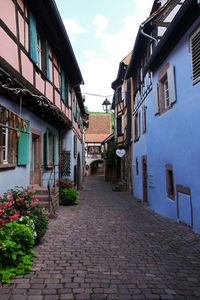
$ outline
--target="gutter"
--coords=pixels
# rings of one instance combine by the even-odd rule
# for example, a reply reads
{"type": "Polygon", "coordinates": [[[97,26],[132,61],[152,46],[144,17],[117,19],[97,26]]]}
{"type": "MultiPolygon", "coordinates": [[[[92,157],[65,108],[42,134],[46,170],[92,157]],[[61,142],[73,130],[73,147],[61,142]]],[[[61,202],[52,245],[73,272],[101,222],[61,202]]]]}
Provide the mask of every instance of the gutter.
{"type": "Polygon", "coordinates": [[[157,46],[154,50],[153,54],[150,57],[147,63],[144,68],[144,73],[145,73],[150,69],[151,71],[155,69],[169,54],[171,50],[175,47],[177,42],[181,39],[183,35],[192,24],[196,18],[200,15],[200,9],[198,5],[197,7],[198,1],[200,4],[200,0],[190,0],[186,0],[176,15],[166,31],[157,46]]]}

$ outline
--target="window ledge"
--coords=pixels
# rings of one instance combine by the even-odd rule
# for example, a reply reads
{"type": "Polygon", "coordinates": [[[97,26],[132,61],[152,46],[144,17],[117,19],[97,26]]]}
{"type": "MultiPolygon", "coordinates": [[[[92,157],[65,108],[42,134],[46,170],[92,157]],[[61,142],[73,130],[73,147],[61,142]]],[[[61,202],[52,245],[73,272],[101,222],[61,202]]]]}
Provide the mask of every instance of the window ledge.
{"type": "Polygon", "coordinates": [[[6,170],[9,169],[14,169],[16,166],[16,164],[0,164],[0,171],[6,170]]]}

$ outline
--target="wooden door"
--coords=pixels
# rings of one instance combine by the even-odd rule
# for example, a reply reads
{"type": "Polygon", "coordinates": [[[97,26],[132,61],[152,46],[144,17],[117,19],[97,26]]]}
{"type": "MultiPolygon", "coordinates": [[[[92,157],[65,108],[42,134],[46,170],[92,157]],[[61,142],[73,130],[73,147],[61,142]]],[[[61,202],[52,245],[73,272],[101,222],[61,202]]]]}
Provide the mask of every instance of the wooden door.
{"type": "Polygon", "coordinates": [[[41,185],[41,134],[36,134],[35,132],[31,132],[31,165],[30,172],[31,170],[30,183],[33,185],[41,185]]]}
{"type": "Polygon", "coordinates": [[[142,156],[142,173],[143,189],[143,202],[146,203],[148,202],[148,193],[147,178],[148,177],[147,172],[147,156],[142,156]]]}

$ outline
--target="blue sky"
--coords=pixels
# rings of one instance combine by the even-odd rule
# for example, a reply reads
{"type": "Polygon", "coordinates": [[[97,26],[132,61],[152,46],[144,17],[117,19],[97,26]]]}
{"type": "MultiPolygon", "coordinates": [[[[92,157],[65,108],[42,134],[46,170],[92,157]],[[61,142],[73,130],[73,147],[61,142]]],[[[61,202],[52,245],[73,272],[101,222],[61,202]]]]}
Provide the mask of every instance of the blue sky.
{"type": "Polygon", "coordinates": [[[63,0],[56,0],[57,6],[63,20],[82,74],[85,84],[81,88],[82,92],[86,97],[86,105],[90,111],[102,111],[102,103],[105,99],[105,96],[109,96],[108,98],[111,102],[113,91],[110,86],[112,82],[116,78],[120,61],[132,51],[139,24],[143,22],[149,15],[154,0],[125,0],[121,1],[111,0],[84,0],[86,1],[76,0],[71,1],[63,0]],[[102,97],[88,95],[88,93],[102,95],[102,97]]]}

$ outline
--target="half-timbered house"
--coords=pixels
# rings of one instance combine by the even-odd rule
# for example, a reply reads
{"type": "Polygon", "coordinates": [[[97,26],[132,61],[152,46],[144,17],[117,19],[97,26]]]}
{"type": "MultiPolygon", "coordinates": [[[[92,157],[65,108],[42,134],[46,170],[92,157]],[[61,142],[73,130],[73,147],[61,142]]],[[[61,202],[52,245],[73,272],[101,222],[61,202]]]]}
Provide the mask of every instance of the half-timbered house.
{"type": "Polygon", "coordinates": [[[124,149],[124,157],[117,157],[117,179],[118,183],[121,182],[122,188],[128,191],[132,191],[132,171],[130,163],[132,159],[132,120],[131,91],[132,79],[125,80],[125,76],[131,57],[131,52],[120,62],[117,77],[112,83],[111,87],[113,88],[114,92],[112,107],[114,111],[115,119],[115,129],[114,134],[118,149],[124,149]]]}
{"type": "Polygon", "coordinates": [[[0,194],[16,185],[46,187],[50,179],[60,176],[68,177],[75,181],[79,189],[82,183],[82,143],[83,119],[85,112],[80,87],[83,83],[83,79],[75,56],[67,34],[54,0],[36,0],[32,1],[26,0],[8,0],[0,2],[0,131],[0,194]]]}
{"type": "Polygon", "coordinates": [[[133,82],[132,88],[133,102],[133,155],[132,160],[133,186],[134,196],[146,203],[148,202],[148,188],[147,184],[148,170],[147,140],[148,124],[147,116],[148,104],[152,97],[152,73],[144,69],[145,66],[148,59],[152,54],[155,48],[161,39],[170,23],[181,7],[184,1],[180,0],[155,0],[149,17],[140,25],[133,49],[131,59],[126,72],[125,79],[132,78],[133,82]]]}

